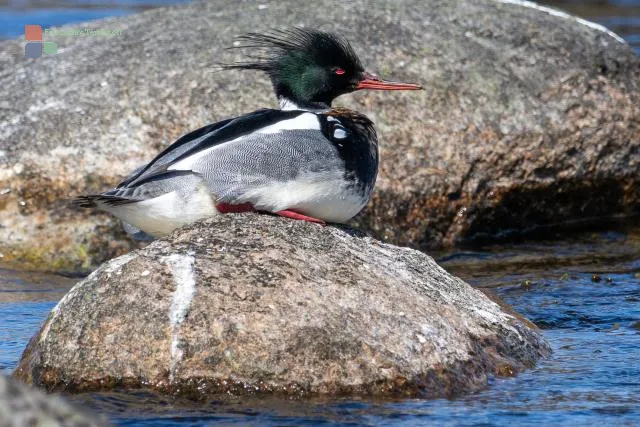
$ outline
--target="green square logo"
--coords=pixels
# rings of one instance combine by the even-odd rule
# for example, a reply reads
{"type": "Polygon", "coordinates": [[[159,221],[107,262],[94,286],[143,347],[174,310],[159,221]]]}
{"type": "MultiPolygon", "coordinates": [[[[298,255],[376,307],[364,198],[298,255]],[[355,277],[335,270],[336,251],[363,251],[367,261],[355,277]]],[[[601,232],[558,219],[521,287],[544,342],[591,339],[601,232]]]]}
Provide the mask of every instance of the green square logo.
{"type": "Polygon", "coordinates": [[[56,54],[57,52],[57,44],[54,42],[44,42],[43,50],[45,54],[56,54]]]}

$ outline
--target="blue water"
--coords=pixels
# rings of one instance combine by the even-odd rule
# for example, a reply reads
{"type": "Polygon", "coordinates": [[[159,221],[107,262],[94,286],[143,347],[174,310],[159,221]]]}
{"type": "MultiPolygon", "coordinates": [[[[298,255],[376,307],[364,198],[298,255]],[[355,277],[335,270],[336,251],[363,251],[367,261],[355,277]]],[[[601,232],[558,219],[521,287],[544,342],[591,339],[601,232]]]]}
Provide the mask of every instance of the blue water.
{"type": "Polygon", "coordinates": [[[75,281],[56,276],[50,276],[27,272],[19,273],[0,268],[0,374],[8,374],[13,370],[28,341],[39,328],[44,318],[75,281]]]}
{"type": "Polygon", "coordinates": [[[24,35],[24,25],[38,24],[44,29],[54,26],[60,26],[66,24],[84,22],[109,17],[123,16],[155,7],[188,2],[188,0],[104,0],[100,1],[82,0],[62,0],[54,2],[47,2],[24,0],[11,0],[0,3],[0,39],[17,37],[24,35]]]}
{"type": "MultiPolygon", "coordinates": [[[[490,289],[542,328],[553,349],[552,356],[515,378],[492,378],[486,390],[454,399],[378,401],[353,399],[347,400],[290,401],[267,398],[239,398],[229,397],[196,403],[143,391],[124,393],[92,393],[66,396],[76,403],[107,415],[116,425],[129,426],[280,425],[423,425],[430,423],[441,425],[640,425],[640,228],[628,232],[590,233],[571,241],[495,246],[439,256],[441,264],[478,287],[490,289]]],[[[52,276],[30,276],[0,269],[0,372],[8,373],[16,366],[19,355],[55,303],[74,282],[52,276]]]]}
{"type": "Polygon", "coordinates": [[[15,368],[15,364],[24,350],[25,344],[39,327],[44,317],[54,306],[56,302],[44,301],[42,302],[4,303],[0,303],[0,346],[0,373],[7,373],[11,371],[15,368]]]}

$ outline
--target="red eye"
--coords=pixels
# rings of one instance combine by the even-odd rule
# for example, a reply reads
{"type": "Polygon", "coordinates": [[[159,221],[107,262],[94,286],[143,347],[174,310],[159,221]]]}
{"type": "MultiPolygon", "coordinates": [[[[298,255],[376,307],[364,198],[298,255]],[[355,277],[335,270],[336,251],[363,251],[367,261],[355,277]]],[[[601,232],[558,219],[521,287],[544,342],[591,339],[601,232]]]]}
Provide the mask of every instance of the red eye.
{"type": "Polygon", "coordinates": [[[334,69],[336,70],[334,71],[336,75],[341,75],[345,74],[345,70],[341,68],[336,68],[338,69],[334,69]]]}

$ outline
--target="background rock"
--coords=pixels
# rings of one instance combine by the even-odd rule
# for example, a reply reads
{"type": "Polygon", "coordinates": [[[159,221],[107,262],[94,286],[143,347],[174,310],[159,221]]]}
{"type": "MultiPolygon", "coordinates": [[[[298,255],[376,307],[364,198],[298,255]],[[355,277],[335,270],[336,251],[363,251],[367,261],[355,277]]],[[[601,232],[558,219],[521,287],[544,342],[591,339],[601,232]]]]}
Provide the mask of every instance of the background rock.
{"type": "Polygon", "coordinates": [[[45,395],[40,391],[29,388],[5,376],[0,375],[0,427],[92,427],[107,426],[108,424],[102,417],[88,416],[80,412],[59,397],[45,395]]]}
{"type": "Polygon", "coordinates": [[[344,394],[445,396],[484,388],[490,375],[514,375],[550,351],[538,331],[508,313],[477,290],[441,269],[430,257],[412,249],[396,247],[330,227],[262,215],[223,215],[175,232],[172,236],[110,261],[75,286],[60,302],[24,352],[15,375],[30,384],[73,391],[147,386],[160,391],[195,396],[225,393],[273,393],[299,396],[313,394],[339,395],[344,394]]]}
{"type": "Polygon", "coordinates": [[[237,60],[238,52],[224,50],[237,34],[288,25],[307,25],[337,32],[349,38],[367,66],[384,77],[423,83],[427,89],[421,93],[360,93],[340,98],[340,103],[366,113],[376,122],[381,142],[381,174],[373,202],[357,223],[393,242],[430,250],[470,239],[541,226],[596,222],[605,217],[639,212],[640,147],[640,59],[611,34],[580,21],[506,1],[486,0],[413,0],[381,2],[320,0],[302,5],[294,0],[225,2],[218,0],[154,10],[133,16],[95,22],[82,27],[123,30],[121,37],[50,37],[59,45],[59,53],[34,60],[23,59],[23,40],[0,43],[0,249],[6,261],[13,260],[29,268],[70,269],[89,268],[132,247],[114,219],[70,210],[63,201],[71,196],[105,190],[179,136],[206,123],[276,104],[266,77],[256,73],[215,72],[215,63],[237,60]]]}

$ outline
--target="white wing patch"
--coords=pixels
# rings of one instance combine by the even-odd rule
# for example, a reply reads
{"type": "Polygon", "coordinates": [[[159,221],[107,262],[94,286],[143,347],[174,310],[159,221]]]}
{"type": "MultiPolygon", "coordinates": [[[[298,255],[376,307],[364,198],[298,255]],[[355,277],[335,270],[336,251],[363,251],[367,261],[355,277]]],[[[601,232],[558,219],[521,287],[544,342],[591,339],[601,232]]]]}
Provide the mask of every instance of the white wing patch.
{"type": "Polygon", "coordinates": [[[333,138],[338,139],[343,139],[347,138],[347,133],[345,129],[340,126],[341,127],[336,126],[333,131],[333,138]]]}
{"type": "Polygon", "coordinates": [[[312,113],[304,113],[294,118],[280,121],[272,125],[260,129],[256,132],[264,134],[272,134],[280,132],[284,130],[320,130],[320,123],[316,114],[312,113]]]}
{"type": "Polygon", "coordinates": [[[338,124],[334,126],[333,127],[332,134],[332,138],[339,140],[346,139],[348,135],[347,131],[346,130],[342,125],[340,121],[334,117],[328,115],[327,120],[329,122],[333,122],[338,124]]]}

